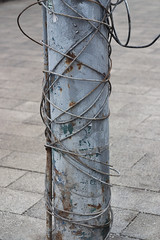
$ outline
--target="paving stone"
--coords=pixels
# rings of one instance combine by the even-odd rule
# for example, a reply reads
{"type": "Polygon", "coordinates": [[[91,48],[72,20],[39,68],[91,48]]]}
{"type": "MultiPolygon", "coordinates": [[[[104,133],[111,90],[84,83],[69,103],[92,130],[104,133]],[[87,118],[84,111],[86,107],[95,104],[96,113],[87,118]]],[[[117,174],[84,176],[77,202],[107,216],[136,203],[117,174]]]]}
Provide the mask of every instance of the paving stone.
{"type": "MultiPolygon", "coordinates": [[[[42,124],[37,126],[38,125],[35,125],[27,123],[28,124],[22,123],[14,122],[7,120],[6,121],[2,120],[1,122],[1,126],[0,133],[4,134],[8,134],[27,137],[37,137],[44,133],[44,126],[42,124]]],[[[31,118],[34,119],[34,117],[31,118]]]]}
{"type": "Polygon", "coordinates": [[[41,200],[32,207],[25,212],[24,215],[26,215],[37,218],[44,219],[45,219],[45,212],[46,214],[45,205],[45,201],[43,197],[41,200]]]}
{"type": "Polygon", "coordinates": [[[45,155],[39,154],[26,153],[20,152],[13,152],[12,154],[7,157],[3,158],[0,163],[1,165],[2,166],[3,166],[20,169],[24,170],[28,170],[33,171],[40,172],[44,173],[45,171],[45,155]]]}
{"type": "Polygon", "coordinates": [[[160,228],[157,226],[160,226],[160,216],[158,216],[147,214],[140,214],[123,232],[123,234],[132,237],[139,238],[149,240],[159,240],[160,234],[160,228]]]}
{"type": "MultiPolygon", "coordinates": [[[[0,99],[0,108],[2,109],[6,108],[4,109],[12,109],[23,102],[23,101],[15,99],[1,98],[0,99]]],[[[0,85],[1,87],[1,83],[0,85]]]]}
{"type": "Polygon", "coordinates": [[[154,192],[148,191],[125,187],[117,186],[113,186],[112,191],[112,206],[124,209],[134,210],[146,213],[157,214],[155,215],[160,215],[160,203],[159,205],[160,199],[160,194],[156,192],[154,192]]]}
{"type": "Polygon", "coordinates": [[[150,90],[150,87],[143,87],[145,86],[140,87],[129,84],[130,85],[124,84],[114,84],[113,87],[113,91],[115,92],[130,93],[136,95],[142,94],[142,95],[146,93],[150,90]]]}
{"type": "Polygon", "coordinates": [[[12,135],[0,134],[0,138],[1,148],[7,149],[24,152],[33,153],[44,154],[44,159],[45,157],[45,147],[44,149],[45,140],[44,135],[37,138],[35,138],[20,136],[12,135]]]}
{"type": "Polygon", "coordinates": [[[39,102],[34,102],[28,101],[26,102],[25,102],[21,104],[16,107],[15,106],[15,110],[18,110],[24,112],[31,112],[35,113],[39,112],[39,108],[40,104],[39,102]]]}
{"type": "MultiPolygon", "coordinates": [[[[118,232],[124,230],[123,234],[119,235],[112,234],[110,240],[152,240],[151,236],[145,235],[151,232],[155,240],[159,230],[159,222],[156,215],[154,219],[146,213],[140,218],[141,214],[125,229],[126,225],[138,211],[159,214],[159,205],[160,199],[155,191],[159,191],[159,157],[160,153],[159,140],[159,118],[154,117],[159,115],[160,96],[159,65],[159,55],[158,42],[149,48],[133,50],[119,47],[113,40],[112,45],[113,67],[111,81],[113,85],[112,95],[110,99],[110,105],[112,117],[110,119],[111,133],[110,142],[112,143],[111,150],[111,161],[121,172],[122,177],[111,179],[114,184],[136,187],[133,191],[133,189],[113,186],[113,202],[116,206],[115,215],[113,231],[118,232]],[[154,191],[140,191],[136,188],[146,188],[154,191]],[[150,114],[154,115],[149,118],[150,114]]],[[[1,101],[0,105],[1,111],[0,118],[10,122],[11,119],[18,123],[9,127],[1,122],[0,147],[4,149],[0,152],[0,163],[8,165],[10,169],[6,175],[6,183],[10,172],[12,180],[12,176],[11,171],[19,171],[15,168],[21,168],[25,170],[43,172],[45,168],[45,152],[44,145],[45,143],[44,134],[38,135],[42,124],[37,108],[41,98],[42,68],[43,57],[42,48],[34,44],[23,36],[18,29],[15,23],[15,18],[22,9],[33,1],[31,0],[25,0],[21,1],[13,0],[0,5],[0,21],[5,24],[0,25],[1,40],[0,43],[0,91],[1,101]],[[17,153],[10,153],[14,150],[17,153]],[[13,111],[6,111],[8,109],[13,111]]],[[[39,199],[34,204],[25,208],[25,216],[20,216],[15,214],[5,213],[0,219],[0,240],[44,240],[45,228],[45,221],[34,218],[44,218],[43,200],[39,199]]],[[[128,0],[131,12],[132,20],[132,35],[131,44],[136,45],[149,43],[157,33],[159,13],[159,0],[155,0],[154,4],[150,5],[150,1],[128,0]],[[152,16],[152,21],[148,21],[148,16],[152,16]]],[[[28,33],[39,41],[42,37],[42,19],[41,12],[39,7],[33,7],[27,13],[23,15],[23,26],[27,33],[28,33]]],[[[42,181],[37,176],[40,174],[28,173],[12,185],[16,188],[22,189],[22,186],[30,191],[36,190],[41,193],[40,186],[35,183],[42,181]],[[33,180],[33,185],[29,184],[31,179],[33,180]]],[[[114,15],[118,33],[123,42],[125,41],[127,32],[126,17],[126,11],[123,4],[116,9],[114,15]]],[[[16,205],[20,198],[25,197],[25,202],[30,202],[30,195],[20,196],[16,194],[23,191],[14,190],[16,205]]],[[[8,188],[6,191],[14,191],[8,188]]]]}
{"type": "MultiPolygon", "coordinates": [[[[11,99],[13,98],[22,100],[26,100],[30,101],[32,98],[32,101],[39,101],[40,103],[41,97],[41,92],[36,89],[29,89],[23,88],[20,92],[20,90],[16,88],[14,89],[1,88],[0,91],[0,95],[1,97],[5,97],[6,99],[6,96],[11,99]]],[[[28,115],[30,114],[28,113],[27,113],[28,115]]]]}
{"type": "Polygon", "coordinates": [[[119,114],[111,114],[110,119],[110,136],[129,135],[131,130],[129,129],[135,129],[137,126],[139,124],[145,120],[145,119],[149,117],[149,115],[145,115],[140,113],[136,115],[132,115],[121,113],[119,114]]]}
{"type": "Polygon", "coordinates": [[[39,201],[42,197],[42,195],[41,194],[25,192],[23,191],[18,191],[5,188],[0,188],[1,197],[0,200],[0,210],[3,211],[11,212],[21,214],[24,212],[33,205],[39,201]]]}
{"type": "Polygon", "coordinates": [[[40,219],[36,219],[28,216],[22,216],[10,213],[5,213],[0,212],[0,230],[1,228],[0,234],[0,238],[4,240],[44,240],[45,238],[45,221],[40,219]]]}
{"type": "Polygon", "coordinates": [[[31,192],[39,193],[43,194],[44,192],[45,187],[44,183],[45,179],[45,175],[43,174],[31,172],[29,172],[27,173],[19,179],[13,183],[9,186],[10,189],[14,189],[22,191],[31,192]]]}
{"type": "Polygon", "coordinates": [[[122,110],[124,114],[130,114],[130,115],[134,114],[138,115],[136,114],[142,113],[146,115],[149,115],[160,116],[159,105],[155,104],[153,105],[151,101],[150,104],[142,103],[137,104],[136,102],[127,104],[122,108],[121,107],[121,112],[122,110]]]}
{"type": "Polygon", "coordinates": [[[32,116],[33,116],[33,113],[23,112],[17,111],[6,109],[0,109],[0,119],[6,121],[8,120],[13,121],[19,121],[17,122],[23,121],[32,116]]]}
{"type": "Polygon", "coordinates": [[[113,226],[111,231],[113,232],[111,233],[119,234],[126,228],[133,219],[137,216],[138,212],[134,211],[121,209],[117,208],[113,208],[112,211],[113,209],[113,218],[114,216],[113,226]]]}
{"type": "Polygon", "coordinates": [[[157,156],[153,156],[153,154],[146,154],[136,163],[130,168],[128,168],[128,164],[124,162],[123,166],[118,166],[118,164],[117,163],[113,164],[120,170],[120,177],[118,178],[112,177],[111,180],[112,183],[124,186],[127,186],[139,188],[146,189],[154,191],[160,191],[160,172],[159,159],[159,155],[157,156]]]}
{"type": "Polygon", "coordinates": [[[0,149],[0,159],[10,154],[12,152],[10,150],[2,149],[0,149]]]}
{"type": "MultiPolygon", "coordinates": [[[[39,125],[43,126],[43,130],[44,129],[44,125],[41,118],[39,113],[37,113],[32,117],[28,118],[24,121],[22,122],[26,124],[39,125]]],[[[44,133],[44,130],[43,131],[44,133]]]]}
{"type": "Polygon", "coordinates": [[[127,170],[130,168],[145,155],[144,154],[142,151],[136,151],[138,152],[132,151],[126,151],[124,148],[124,151],[118,151],[120,150],[113,147],[115,146],[111,146],[110,149],[110,163],[116,168],[120,171],[127,170]]]}
{"type": "Polygon", "coordinates": [[[150,117],[137,126],[136,128],[130,129],[129,134],[130,136],[137,137],[145,138],[150,139],[156,140],[160,141],[160,116],[152,116],[150,117]]]}
{"type": "Polygon", "coordinates": [[[12,169],[0,167],[0,187],[6,187],[10,184],[16,180],[20,177],[24,175],[25,173],[25,171],[14,169],[12,169]]]}
{"type": "Polygon", "coordinates": [[[117,150],[117,152],[121,152],[125,151],[126,152],[141,152],[144,156],[146,153],[150,153],[153,156],[159,156],[160,152],[160,142],[154,139],[148,139],[141,137],[143,138],[125,136],[118,136],[115,140],[112,145],[112,151],[116,152],[116,148],[117,150]]]}
{"type": "Polygon", "coordinates": [[[125,237],[127,236],[122,236],[118,235],[110,234],[110,236],[108,240],[138,240],[137,238],[135,239],[136,238],[125,237]]]}

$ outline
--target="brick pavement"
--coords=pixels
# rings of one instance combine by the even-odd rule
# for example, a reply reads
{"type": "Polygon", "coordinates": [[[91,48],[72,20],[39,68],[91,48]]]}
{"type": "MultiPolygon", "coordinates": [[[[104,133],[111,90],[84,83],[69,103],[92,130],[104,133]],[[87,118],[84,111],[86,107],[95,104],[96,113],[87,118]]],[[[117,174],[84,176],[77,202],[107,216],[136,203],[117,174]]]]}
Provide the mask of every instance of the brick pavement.
{"type": "MultiPolygon", "coordinates": [[[[39,115],[39,104],[41,96],[42,69],[43,65],[42,49],[22,36],[16,25],[16,17],[20,11],[32,1],[28,0],[20,1],[16,0],[0,4],[0,132],[0,240],[44,240],[45,230],[45,215],[43,194],[44,184],[45,154],[44,147],[44,128],[39,115]]],[[[160,149],[160,114],[159,47],[159,42],[147,49],[138,50],[124,49],[113,43],[113,52],[112,56],[113,62],[112,81],[113,91],[110,100],[111,115],[110,122],[111,162],[121,173],[121,177],[110,179],[114,185],[112,192],[112,204],[114,212],[114,222],[110,239],[115,240],[160,240],[160,167],[159,163],[160,149]]],[[[159,28],[159,16],[160,4],[157,0],[151,5],[149,0],[129,0],[133,21],[132,44],[143,44],[151,40],[156,35],[159,28]]],[[[23,26],[26,31],[37,39],[41,39],[42,33],[41,12],[39,7],[35,7],[23,16],[23,26]]],[[[126,35],[126,24],[124,20],[124,10],[120,7],[115,16],[118,31],[123,40],[126,35]]]]}

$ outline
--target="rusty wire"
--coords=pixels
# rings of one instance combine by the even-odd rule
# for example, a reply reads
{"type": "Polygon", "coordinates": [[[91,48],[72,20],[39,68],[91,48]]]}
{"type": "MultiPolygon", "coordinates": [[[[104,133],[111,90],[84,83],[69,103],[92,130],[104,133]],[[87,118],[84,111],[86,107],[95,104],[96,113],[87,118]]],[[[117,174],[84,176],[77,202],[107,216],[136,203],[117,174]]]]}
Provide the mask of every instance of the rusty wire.
{"type": "MultiPolygon", "coordinates": [[[[46,127],[45,133],[48,140],[45,146],[62,154],[66,161],[82,173],[106,186],[109,190],[110,196],[111,196],[111,192],[110,188],[112,185],[103,180],[105,176],[119,176],[119,172],[110,165],[99,162],[93,156],[97,153],[102,154],[109,146],[104,146],[100,149],[95,149],[90,153],[81,154],[73,151],[64,146],[63,142],[83,130],[94,121],[101,121],[109,118],[110,112],[105,116],[99,117],[106,105],[109,96],[111,92],[110,74],[112,66],[111,55],[112,50],[111,47],[111,40],[114,39],[120,46],[128,48],[144,48],[150,46],[156,42],[160,36],[159,34],[151,43],[141,46],[133,46],[129,45],[131,33],[131,19],[127,0],[118,0],[114,3],[109,0],[106,7],[102,5],[99,0],[85,0],[99,5],[104,11],[104,15],[101,21],[94,19],[89,19],[85,16],[82,15],[64,0],[61,0],[76,16],[56,12],[47,6],[47,0],[37,0],[37,2],[30,5],[23,10],[19,15],[17,19],[18,26],[24,35],[36,43],[61,55],[61,59],[52,71],[44,70],[44,74],[48,76],[43,83],[42,99],[40,107],[40,111],[42,119],[46,127]],[[88,22],[92,28],[86,36],[81,39],[65,53],[63,53],[53,48],[46,43],[37,41],[25,33],[21,27],[19,21],[22,14],[24,11],[37,4],[42,5],[48,11],[56,16],[70,18],[88,22]],[[104,39],[105,39],[108,45],[108,58],[109,56],[108,70],[105,74],[100,72],[89,65],[82,62],[80,63],[99,74],[99,79],[88,79],[71,77],[66,75],[68,70],[75,62],[79,63],[78,59],[96,35],[97,33],[104,39]],[[80,81],[97,82],[98,85],[90,92],[67,109],[65,110],[60,107],[55,105],[55,103],[51,101],[48,94],[56,82],[63,81],[64,77],[71,81],[73,80],[80,81]],[[121,3],[125,4],[128,20],[128,35],[125,43],[121,42],[118,36],[115,28],[113,15],[114,11],[121,3]],[[59,140],[52,130],[52,124],[61,124],[68,123],[81,118],[87,122],[80,128],[68,135],[60,139],[59,140]],[[96,90],[101,86],[103,86],[97,97],[93,101],[93,103],[80,114],[78,115],[72,113],[69,111],[82,102],[96,90]],[[94,116],[86,116],[87,112],[95,105],[106,89],[108,89],[108,93],[105,98],[101,107],[94,116]],[[95,162],[107,166],[113,174],[104,172],[92,167],[84,161],[80,160],[80,158],[91,162],[95,162]],[[55,108],[57,108],[61,113],[54,119],[52,119],[46,110],[46,103],[48,103],[55,108]],[[61,73],[56,72],[56,68],[65,57],[71,60],[67,68],[61,73]],[[91,36],[89,40],[80,52],[75,57],[68,53],[73,51],[75,47],[82,43],[89,36],[91,36]],[[106,27],[109,34],[108,39],[100,30],[101,24],[106,27]],[[59,118],[64,115],[69,116],[70,120],[59,120],[59,118]],[[56,76],[56,80],[50,82],[51,76],[56,76]],[[94,173],[98,173],[99,177],[95,177],[94,173]],[[79,167],[76,166],[78,162],[79,167]],[[94,24],[98,24],[98,27],[94,24]]],[[[89,228],[103,228],[107,226],[111,228],[113,220],[113,214],[110,205],[110,198],[106,206],[103,210],[93,213],[83,214],[76,212],[72,212],[56,208],[48,195],[47,183],[46,185],[45,195],[46,199],[46,205],[49,213],[55,216],[55,218],[89,228]],[[110,216],[108,222],[102,225],[95,225],[89,224],[90,220],[96,219],[106,213],[108,211],[110,216]],[[74,221],[73,219],[61,216],[59,212],[67,213],[73,215],[84,216],[84,219],[74,221]]],[[[105,239],[109,237],[109,231],[105,239]]]]}

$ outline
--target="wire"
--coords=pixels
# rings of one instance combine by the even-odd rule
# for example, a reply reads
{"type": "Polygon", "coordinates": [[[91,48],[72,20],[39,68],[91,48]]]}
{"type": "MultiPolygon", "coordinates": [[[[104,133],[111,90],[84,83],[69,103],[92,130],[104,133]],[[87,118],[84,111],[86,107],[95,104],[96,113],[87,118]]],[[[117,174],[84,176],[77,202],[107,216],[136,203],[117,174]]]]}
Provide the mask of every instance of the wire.
{"type": "MultiPolygon", "coordinates": [[[[106,240],[109,236],[113,221],[113,215],[110,202],[111,200],[111,189],[112,185],[108,180],[110,176],[118,177],[121,174],[108,163],[108,159],[104,162],[100,161],[102,154],[109,150],[109,145],[101,146],[96,146],[94,148],[80,152],[70,149],[66,143],[73,137],[85,130],[95,121],[107,121],[110,115],[110,111],[108,110],[107,114],[103,115],[105,109],[107,105],[108,99],[111,93],[112,87],[110,81],[111,70],[112,66],[111,55],[112,51],[111,44],[113,38],[117,43],[117,44],[125,48],[133,48],[137,49],[149,47],[155,43],[159,39],[160,35],[158,35],[151,43],[140,46],[134,46],[130,45],[131,33],[132,26],[130,12],[127,0],[118,0],[115,2],[108,0],[105,7],[99,0],[85,0],[92,4],[96,4],[104,12],[101,20],[93,19],[85,16],[72,6],[65,0],[61,0],[65,7],[71,14],[56,12],[53,8],[47,7],[48,0],[37,0],[37,2],[31,4],[21,11],[17,18],[17,23],[20,30],[25,36],[35,43],[43,47],[45,52],[51,51],[56,52],[60,59],[52,71],[45,68],[43,72],[44,74],[42,96],[40,107],[40,113],[43,121],[46,127],[45,134],[47,141],[45,147],[48,148],[61,155],[68,165],[71,166],[88,178],[95,181],[107,190],[109,198],[104,208],[92,213],[84,213],[73,211],[66,209],[57,208],[54,202],[54,197],[50,199],[49,194],[48,183],[46,179],[45,184],[45,193],[46,205],[48,213],[54,216],[57,220],[66,222],[91,229],[109,228],[107,235],[105,237],[106,240]],[[41,43],[27,34],[22,28],[20,22],[22,14],[35,5],[41,5],[45,11],[61,18],[69,18],[78,20],[90,25],[89,31],[64,53],[50,46],[47,41],[43,40],[41,43]],[[50,97],[50,93],[60,81],[66,80],[71,82],[74,81],[91,84],[95,87],[78,100],[65,109],[56,105],[50,97]],[[79,60],[93,40],[97,36],[105,41],[108,48],[108,68],[105,73],[100,72],[96,67],[92,67],[90,63],[83,62],[79,60]],[[126,40],[123,44],[118,36],[114,22],[114,12],[120,4],[124,4],[126,9],[128,25],[128,32],[126,40]],[[75,63],[80,65],[94,72],[97,77],[88,79],[84,77],[79,78],[71,76],[68,73],[75,63]],[[75,130],[63,136],[57,136],[57,133],[52,129],[55,125],[60,127],[66,124],[73,124],[74,122],[81,120],[82,124],[75,130]],[[76,114],[72,111],[75,109],[93,96],[94,92],[94,100],[87,106],[80,113],[76,114]],[[58,110],[58,114],[53,120],[47,108],[48,105],[53,108],[58,110]],[[107,216],[108,221],[104,224],[92,224],[98,219],[103,216],[107,216]],[[61,73],[58,67],[63,64],[66,59],[68,59],[69,64],[61,73]],[[99,107],[91,115],[91,110],[96,107],[96,103],[99,107]],[[76,48],[80,49],[76,55],[72,54],[76,48]],[[101,30],[106,29],[106,34],[101,30]],[[97,161],[97,155],[100,156],[97,161]],[[77,220],[76,216],[80,218],[77,220]]],[[[54,166],[54,177],[53,181],[60,192],[65,194],[68,191],[73,194],[86,198],[94,197],[87,195],[85,196],[71,189],[67,185],[61,186],[58,182],[58,175],[54,166]]]]}

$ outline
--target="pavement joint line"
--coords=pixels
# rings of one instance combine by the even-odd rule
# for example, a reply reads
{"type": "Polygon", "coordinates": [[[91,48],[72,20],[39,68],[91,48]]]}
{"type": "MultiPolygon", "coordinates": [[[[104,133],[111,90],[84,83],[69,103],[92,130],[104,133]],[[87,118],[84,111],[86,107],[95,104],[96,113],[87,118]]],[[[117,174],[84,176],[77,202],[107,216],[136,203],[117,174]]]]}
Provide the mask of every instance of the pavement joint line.
{"type": "MultiPolygon", "coordinates": [[[[41,201],[44,197],[44,196],[39,200],[37,201],[39,202],[37,202],[31,206],[21,214],[19,215],[25,215],[25,213],[28,213],[26,212],[32,208],[41,201]]],[[[36,218],[37,218],[37,217],[36,216],[36,218]]]]}
{"type": "Polygon", "coordinates": [[[112,208],[116,208],[122,210],[124,210],[136,212],[142,214],[150,215],[160,217],[160,215],[158,214],[151,213],[149,212],[150,213],[142,211],[128,208],[125,208],[114,206],[111,204],[112,208]]]}
{"type": "MultiPolygon", "coordinates": [[[[121,210],[133,211],[134,212],[139,213],[139,211],[134,209],[123,208],[115,206],[112,206],[112,204],[111,204],[112,208],[115,208],[121,210]]],[[[114,211],[114,210],[113,209],[113,211],[114,211]]]]}
{"type": "MultiPolygon", "coordinates": [[[[23,175],[18,178],[9,184],[9,185],[5,186],[5,188],[9,188],[10,185],[11,185],[23,177],[27,174],[27,170],[23,175]]],[[[2,167],[0,166],[0,168],[4,168],[2,167]]],[[[18,168],[17,170],[19,171],[18,168]]],[[[21,170],[20,169],[20,171],[21,171],[21,170]]]]}
{"type": "MultiPolygon", "coordinates": [[[[147,116],[144,120],[137,124],[137,126],[141,125],[141,124],[151,117],[153,116],[151,113],[149,116],[148,114],[148,118],[147,116]]],[[[156,115],[154,115],[154,116],[155,116],[156,115]]]]}
{"type": "MultiPolygon", "coordinates": [[[[26,100],[22,103],[17,105],[20,105],[27,102],[31,102],[40,104],[39,101],[34,100],[30,99],[29,101],[27,100],[26,100]]],[[[6,98],[4,97],[2,97],[2,98],[6,98]]],[[[13,97],[12,99],[14,99],[13,97]]],[[[0,97],[0,98],[1,98],[1,97],[0,97]]]]}
{"type": "MultiPolygon", "coordinates": [[[[12,152],[4,157],[0,158],[1,159],[5,158],[14,153],[22,153],[31,154],[39,156],[40,155],[44,155],[42,154],[38,154],[34,152],[34,153],[29,151],[25,152],[26,151],[12,150],[11,150],[7,148],[2,148],[0,147],[1,150],[5,150],[12,151],[12,152]]],[[[36,141],[37,137],[26,137],[24,138],[35,139],[36,141]]],[[[8,135],[11,136],[16,136],[14,135],[8,135]]]]}
{"type": "MultiPolygon", "coordinates": [[[[7,134],[0,133],[0,136],[13,136],[14,137],[18,135],[13,134],[9,134],[5,133],[7,134]]],[[[31,137],[25,136],[26,140],[27,138],[30,139],[37,139],[37,137],[31,137]]],[[[1,148],[0,146],[0,149],[8,150],[10,149],[1,148]]],[[[11,150],[15,152],[17,151],[15,150],[11,150]]],[[[18,150],[18,152],[22,152],[20,151],[18,150]]],[[[21,151],[25,153],[27,152],[21,151]]],[[[42,136],[44,136],[43,133],[42,136]]],[[[21,137],[20,135],[19,137],[21,137]]],[[[35,152],[34,154],[36,154],[35,152]]],[[[18,121],[18,123],[19,123],[19,122],[18,121]]],[[[37,155],[38,155],[38,154],[37,153],[37,155]]]]}
{"type": "Polygon", "coordinates": [[[135,139],[148,140],[148,141],[151,140],[155,142],[160,142],[160,140],[151,138],[146,138],[139,136],[140,137],[130,136],[129,135],[128,139],[135,139]]]}
{"type": "Polygon", "coordinates": [[[140,212],[138,212],[136,216],[133,217],[133,218],[122,231],[122,234],[124,230],[125,231],[134,221],[140,214],[140,212]]]}
{"type": "Polygon", "coordinates": [[[134,187],[123,185],[115,184],[111,184],[114,186],[118,186],[119,187],[132,189],[137,190],[149,192],[160,193],[160,190],[156,190],[158,191],[144,188],[140,188],[134,187]]]}
{"type": "MultiPolygon", "coordinates": [[[[23,216],[26,217],[24,216],[29,217],[34,219],[37,218],[35,219],[40,219],[46,221],[44,219],[40,218],[27,215],[25,215],[18,213],[13,212],[5,211],[0,210],[0,211],[2,214],[5,213],[9,213],[13,215],[23,216]]],[[[0,238],[0,240],[1,240],[1,239],[0,238]]]]}
{"type": "Polygon", "coordinates": [[[8,189],[5,187],[0,187],[0,189],[4,189],[13,191],[18,192],[27,193],[31,193],[36,195],[40,195],[42,196],[45,194],[35,192],[23,191],[25,190],[12,189],[8,188],[8,189]]]}
{"type": "Polygon", "coordinates": [[[33,173],[46,174],[44,172],[40,172],[32,170],[24,169],[12,167],[8,166],[4,166],[0,165],[0,167],[7,168],[11,169],[24,171],[33,173]]]}
{"type": "MultiPolygon", "coordinates": [[[[44,189],[44,193],[35,191],[23,190],[21,190],[14,188],[15,189],[4,187],[5,190],[5,188],[8,189],[15,191],[15,190],[21,192],[21,191],[27,193],[39,194],[43,196],[44,196],[45,192],[45,191],[44,189]]],[[[2,188],[3,188],[3,187],[2,186],[2,188]]]]}
{"type": "Polygon", "coordinates": [[[142,157],[135,162],[130,168],[132,169],[135,165],[145,158],[148,154],[146,152],[142,157]]]}
{"type": "MultiPolygon", "coordinates": [[[[30,122],[24,121],[23,124],[35,126],[43,126],[43,124],[39,123],[30,122]]],[[[42,135],[38,135],[37,137],[41,136],[42,135]]]]}
{"type": "MultiPolygon", "coordinates": [[[[3,157],[1,158],[0,159],[1,160],[3,160],[8,157],[15,152],[13,151],[3,157]]],[[[8,149],[0,148],[2,150],[10,150],[8,149]]],[[[0,164],[0,166],[1,166],[1,165],[0,164]]]]}
{"type": "Polygon", "coordinates": [[[145,95],[150,92],[153,88],[153,87],[149,88],[145,93],[145,95]]]}
{"type": "Polygon", "coordinates": [[[146,239],[142,238],[144,239],[131,236],[122,234],[120,234],[120,236],[125,237],[131,238],[131,239],[144,240],[149,240],[147,239],[146,239]]]}

